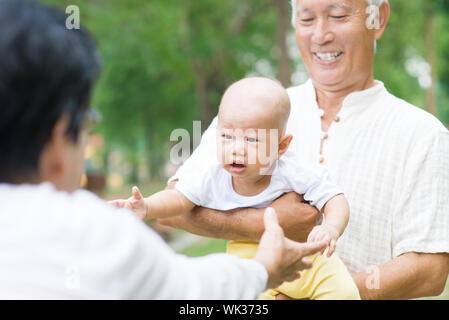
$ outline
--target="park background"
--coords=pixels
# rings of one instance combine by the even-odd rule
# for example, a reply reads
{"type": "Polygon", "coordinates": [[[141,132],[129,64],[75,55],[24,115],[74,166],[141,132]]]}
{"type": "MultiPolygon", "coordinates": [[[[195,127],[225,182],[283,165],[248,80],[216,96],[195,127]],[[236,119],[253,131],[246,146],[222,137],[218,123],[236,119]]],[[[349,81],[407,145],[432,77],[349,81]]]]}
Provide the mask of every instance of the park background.
{"type": "MultiPolygon", "coordinates": [[[[101,120],[91,137],[86,153],[86,173],[82,185],[106,199],[129,197],[132,184],[139,186],[145,196],[165,188],[166,179],[176,170],[176,165],[169,162],[170,150],[178,141],[169,141],[172,131],[179,128],[187,130],[193,138],[193,120],[200,120],[203,132],[216,114],[221,95],[228,85],[244,76],[259,75],[277,78],[287,87],[303,83],[308,77],[294,40],[294,30],[291,24],[291,9],[289,0],[43,0],[64,10],[71,5],[79,6],[81,25],[89,29],[97,41],[103,62],[103,71],[93,96],[91,107],[101,113],[101,120]]],[[[384,36],[378,41],[374,67],[375,78],[383,82],[391,93],[434,114],[447,126],[449,122],[449,0],[391,0],[391,17],[384,36]]],[[[163,227],[152,221],[148,221],[149,225],[159,232],[176,251],[192,256],[225,251],[225,241],[197,237],[181,231],[163,227]]],[[[439,298],[449,300],[449,283],[446,290],[439,298]]]]}

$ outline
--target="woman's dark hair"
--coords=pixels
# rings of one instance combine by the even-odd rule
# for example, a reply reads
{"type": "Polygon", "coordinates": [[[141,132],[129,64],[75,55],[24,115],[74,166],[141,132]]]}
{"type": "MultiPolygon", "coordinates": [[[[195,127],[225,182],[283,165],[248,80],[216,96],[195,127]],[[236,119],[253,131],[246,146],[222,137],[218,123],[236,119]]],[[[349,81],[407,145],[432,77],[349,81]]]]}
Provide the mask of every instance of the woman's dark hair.
{"type": "Polygon", "coordinates": [[[0,182],[13,182],[18,179],[23,179],[36,173],[39,157],[50,137],[56,123],[65,114],[70,119],[66,135],[76,143],[89,103],[91,90],[100,72],[100,59],[94,42],[85,29],[66,29],[67,15],[60,9],[46,6],[36,1],[28,0],[0,0],[0,182]]]}

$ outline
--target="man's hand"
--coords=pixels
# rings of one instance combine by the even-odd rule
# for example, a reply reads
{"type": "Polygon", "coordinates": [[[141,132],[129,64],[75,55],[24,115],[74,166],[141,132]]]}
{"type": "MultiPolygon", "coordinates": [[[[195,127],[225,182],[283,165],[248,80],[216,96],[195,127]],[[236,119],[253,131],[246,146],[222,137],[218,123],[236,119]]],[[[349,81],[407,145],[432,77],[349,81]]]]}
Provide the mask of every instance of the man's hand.
{"type": "Polygon", "coordinates": [[[138,187],[134,186],[132,189],[132,196],[129,198],[125,200],[125,199],[109,201],[109,203],[117,207],[122,208],[126,208],[130,210],[134,213],[134,215],[141,219],[145,219],[147,216],[147,210],[145,202],[143,197],[138,187]]]}
{"type": "MultiPolygon", "coordinates": [[[[323,224],[325,225],[319,225],[313,228],[313,229],[309,235],[307,242],[319,242],[324,241],[329,248],[327,253],[327,257],[330,257],[334,252],[336,248],[336,244],[339,237],[340,236],[336,228],[323,224]]],[[[324,248],[320,253],[320,254],[324,254],[324,248]]]]}
{"type": "Polygon", "coordinates": [[[317,220],[320,216],[320,212],[314,207],[308,204],[304,203],[304,199],[302,195],[299,195],[295,192],[290,192],[283,195],[273,202],[270,206],[274,208],[278,215],[280,225],[284,227],[285,235],[290,239],[302,242],[306,242],[311,231],[316,225],[317,220]]]}
{"type": "Polygon", "coordinates": [[[326,244],[325,241],[312,243],[298,243],[285,238],[282,228],[279,225],[276,213],[273,208],[267,208],[264,215],[265,231],[260,241],[258,250],[253,260],[260,262],[267,270],[269,277],[267,283],[267,288],[275,288],[286,281],[292,281],[300,277],[300,271],[311,268],[313,263],[304,257],[314,254],[325,248],[326,244]]]}

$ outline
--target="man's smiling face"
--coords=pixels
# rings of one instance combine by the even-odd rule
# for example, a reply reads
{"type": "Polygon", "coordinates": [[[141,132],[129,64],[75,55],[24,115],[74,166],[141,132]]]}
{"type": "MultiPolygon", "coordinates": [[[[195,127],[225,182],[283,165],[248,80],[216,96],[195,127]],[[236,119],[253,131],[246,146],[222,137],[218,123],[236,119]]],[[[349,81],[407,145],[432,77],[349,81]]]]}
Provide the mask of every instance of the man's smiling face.
{"type": "Polygon", "coordinates": [[[314,83],[321,86],[345,88],[351,86],[355,83],[366,80],[372,73],[372,66],[374,54],[374,41],[376,37],[375,32],[367,28],[366,21],[368,16],[365,12],[368,4],[363,0],[296,0],[297,9],[295,23],[295,34],[297,43],[304,62],[314,83]]]}

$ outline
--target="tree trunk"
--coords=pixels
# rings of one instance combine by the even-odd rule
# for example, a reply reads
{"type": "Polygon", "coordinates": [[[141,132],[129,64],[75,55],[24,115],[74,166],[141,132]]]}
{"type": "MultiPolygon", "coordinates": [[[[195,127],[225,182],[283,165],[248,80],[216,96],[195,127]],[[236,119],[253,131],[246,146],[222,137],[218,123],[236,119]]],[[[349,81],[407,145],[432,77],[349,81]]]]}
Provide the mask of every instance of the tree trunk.
{"type": "Polygon", "coordinates": [[[292,71],[290,58],[288,52],[287,37],[290,24],[289,10],[289,6],[288,1],[284,0],[274,0],[278,12],[277,33],[278,57],[278,78],[281,83],[287,88],[291,86],[291,79],[292,71]]]}
{"type": "Polygon", "coordinates": [[[209,98],[208,77],[204,73],[203,69],[200,62],[196,58],[192,62],[192,66],[194,70],[195,74],[195,93],[197,101],[199,105],[199,114],[202,126],[202,130],[205,130],[209,125],[216,113],[211,103],[209,98]]]}

